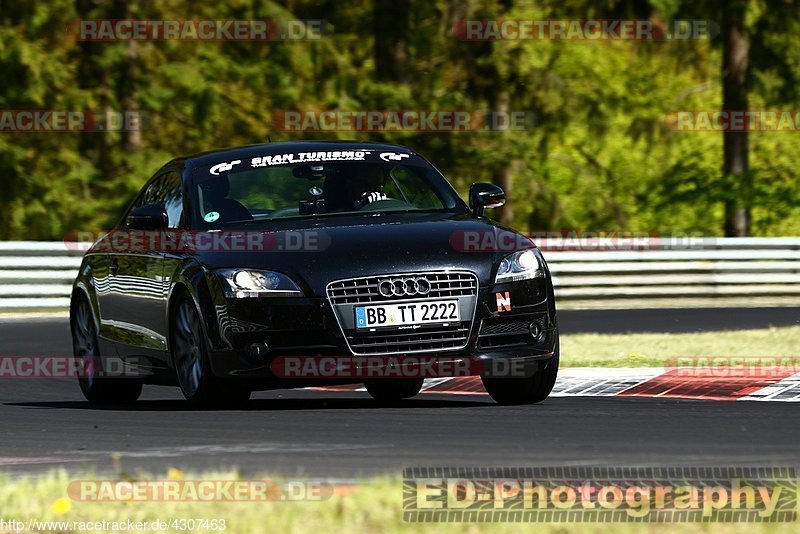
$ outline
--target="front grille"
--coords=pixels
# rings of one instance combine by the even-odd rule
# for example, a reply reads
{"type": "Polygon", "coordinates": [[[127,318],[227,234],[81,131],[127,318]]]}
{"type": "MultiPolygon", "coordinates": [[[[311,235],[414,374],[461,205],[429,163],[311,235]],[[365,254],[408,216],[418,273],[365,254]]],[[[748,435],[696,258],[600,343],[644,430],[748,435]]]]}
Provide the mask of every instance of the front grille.
{"type": "Polygon", "coordinates": [[[529,332],[530,321],[497,321],[493,323],[489,322],[484,323],[480,333],[482,335],[494,335],[514,333],[525,333],[529,332]]]}
{"type": "Polygon", "coordinates": [[[391,300],[400,300],[410,298],[420,298],[415,296],[391,297],[383,297],[378,291],[378,284],[380,280],[387,279],[423,276],[427,278],[431,285],[431,291],[424,297],[433,299],[446,297],[465,296],[471,296],[477,293],[477,280],[473,274],[461,272],[442,272],[438,273],[408,273],[393,275],[382,275],[334,282],[328,286],[327,294],[333,304],[350,304],[367,303],[391,300]]]}
{"type": "Polygon", "coordinates": [[[327,288],[327,294],[351,351],[357,355],[381,355],[461,349],[467,346],[477,301],[478,285],[477,276],[470,272],[452,271],[448,272],[420,272],[373,276],[332,282],[327,288]],[[414,329],[392,330],[358,331],[347,321],[353,315],[353,305],[365,303],[387,303],[411,299],[418,300],[434,300],[444,298],[458,298],[461,309],[461,321],[448,324],[427,325],[414,329]],[[430,292],[423,297],[418,295],[383,297],[378,291],[379,280],[424,276],[430,283],[430,292]]]}
{"type": "Polygon", "coordinates": [[[527,345],[535,342],[530,329],[531,322],[536,322],[540,329],[545,328],[546,318],[546,314],[537,318],[531,317],[526,320],[522,320],[510,318],[497,318],[485,320],[481,326],[478,343],[479,348],[484,349],[522,345],[527,345]]]}
{"type": "Polygon", "coordinates": [[[465,344],[469,334],[469,328],[460,327],[449,327],[403,334],[393,333],[374,333],[352,336],[348,336],[348,341],[354,353],[385,354],[415,352],[439,350],[457,348],[465,344]]]}

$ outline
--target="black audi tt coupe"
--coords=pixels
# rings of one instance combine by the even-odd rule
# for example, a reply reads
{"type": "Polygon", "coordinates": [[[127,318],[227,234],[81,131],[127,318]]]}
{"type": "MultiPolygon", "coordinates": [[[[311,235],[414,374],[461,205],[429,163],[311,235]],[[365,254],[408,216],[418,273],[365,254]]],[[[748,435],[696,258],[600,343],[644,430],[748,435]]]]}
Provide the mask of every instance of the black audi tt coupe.
{"type": "Polygon", "coordinates": [[[553,286],[547,265],[532,241],[484,216],[484,210],[504,205],[504,192],[492,184],[475,183],[470,189],[468,206],[439,171],[420,155],[403,146],[354,142],[287,142],[232,148],[174,159],[153,175],[129,207],[116,227],[96,241],[85,254],[71,297],[71,319],[74,354],[83,365],[78,381],[85,397],[94,404],[135,402],[144,384],[177,385],[193,405],[226,405],[244,402],[256,390],[361,382],[375,399],[391,401],[419,394],[434,360],[440,372],[480,376],[487,391],[500,404],[542,402],[552,390],[558,370],[559,342],[553,286]]]}

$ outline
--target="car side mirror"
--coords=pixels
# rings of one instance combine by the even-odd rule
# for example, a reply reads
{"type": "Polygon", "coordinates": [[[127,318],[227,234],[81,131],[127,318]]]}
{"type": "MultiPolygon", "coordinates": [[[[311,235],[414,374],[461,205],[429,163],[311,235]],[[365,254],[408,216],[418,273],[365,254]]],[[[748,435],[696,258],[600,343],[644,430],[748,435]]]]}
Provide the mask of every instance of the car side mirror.
{"type": "Polygon", "coordinates": [[[505,195],[503,189],[493,184],[487,183],[474,183],[471,187],[469,193],[469,205],[475,216],[483,216],[485,208],[497,208],[505,205],[505,195]]]}
{"type": "Polygon", "coordinates": [[[128,228],[136,230],[162,230],[168,228],[168,216],[163,205],[159,204],[146,204],[131,211],[126,220],[128,228]]]}

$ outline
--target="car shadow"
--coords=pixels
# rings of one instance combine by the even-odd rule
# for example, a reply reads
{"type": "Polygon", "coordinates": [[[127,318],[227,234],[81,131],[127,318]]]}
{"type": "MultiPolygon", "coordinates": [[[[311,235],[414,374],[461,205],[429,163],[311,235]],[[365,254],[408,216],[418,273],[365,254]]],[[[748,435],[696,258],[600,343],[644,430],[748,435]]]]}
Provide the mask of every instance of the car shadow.
{"type": "Polygon", "coordinates": [[[431,399],[415,398],[389,403],[379,402],[369,398],[315,398],[296,398],[254,399],[241,406],[226,408],[212,408],[208,409],[192,407],[182,400],[142,400],[132,404],[118,405],[93,405],[85,401],[44,401],[6,402],[2,405],[42,409],[81,410],[99,411],[160,412],[173,412],[177,411],[192,412],[234,411],[240,412],[326,410],[404,409],[424,409],[469,408],[497,406],[492,400],[431,399]]]}

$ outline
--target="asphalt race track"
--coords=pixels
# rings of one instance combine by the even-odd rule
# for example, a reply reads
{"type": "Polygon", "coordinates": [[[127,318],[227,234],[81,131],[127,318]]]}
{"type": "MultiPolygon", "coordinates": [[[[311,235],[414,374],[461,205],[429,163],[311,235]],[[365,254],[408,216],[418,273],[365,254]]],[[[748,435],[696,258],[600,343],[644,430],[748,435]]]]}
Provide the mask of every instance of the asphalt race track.
{"type": "MultiPolygon", "coordinates": [[[[800,465],[800,415],[797,404],[774,402],[721,402],[672,399],[557,397],[535,406],[498,407],[485,395],[424,394],[392,407],[380,408],[363,392],[282,391],[258,393],[246,409],[230,411],[188,411],[175,388],[146,387],[141,401],[131,408],[94,409],[84,402],[74,379],[14,379],[0,381],[0,469],[12,474],[31,473],[61,465],[71,469],[94,468],[101,472],[120,468],[161,473],[170,466],[188,470],[237,466],[245,472],[346,478],[392,472],[414,465],[474,466],[571,465],[671,465],[680,466],[767,465],[800,465]]],[[[799,324],[798,309],[738,310],[655,310],[561,312],[562,331],[692,331],[799,324]]],[[[69,354],[69,334],[66,319],[4,320],[0,320],[0,354],[7,356],[58,355],[69,354]]]]}

